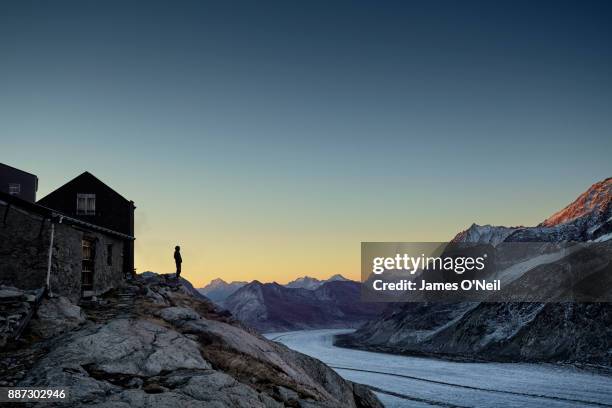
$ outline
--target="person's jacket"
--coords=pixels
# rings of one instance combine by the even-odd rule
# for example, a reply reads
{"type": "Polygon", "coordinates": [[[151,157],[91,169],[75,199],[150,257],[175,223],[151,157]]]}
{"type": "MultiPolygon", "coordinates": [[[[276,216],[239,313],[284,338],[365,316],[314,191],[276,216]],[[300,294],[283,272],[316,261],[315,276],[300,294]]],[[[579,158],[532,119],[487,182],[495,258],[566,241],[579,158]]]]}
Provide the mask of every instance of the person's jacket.
{"type": "Polygon", "coordinates": [[[182,259],[181,255],[179,251],[175,251],[174,254],[174,258],[176,263],[182,263],[182,259]]]}

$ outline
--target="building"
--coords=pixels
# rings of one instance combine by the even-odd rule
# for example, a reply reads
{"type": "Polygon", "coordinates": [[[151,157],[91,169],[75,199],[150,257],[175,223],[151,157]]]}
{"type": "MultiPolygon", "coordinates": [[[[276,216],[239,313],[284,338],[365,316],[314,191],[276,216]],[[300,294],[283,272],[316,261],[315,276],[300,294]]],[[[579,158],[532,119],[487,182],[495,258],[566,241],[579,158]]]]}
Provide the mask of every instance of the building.
{"type": "Polygon", "coordinates": [[[45,287],[52,293],[62,295],[76,302],[79,298],[101,294],[122,284],[125,279],[124,256],[125,248],[135,237],[102,226],[96,225],[4,192],[0,192],[0,283],[24,289],[35,289],[45,287]]]}
{"type": "Polygon", "coordinates": [[[0,191],[12,195],[31,202],[36,202],[36,194],[38,187],[38,180],[37,176],[10,166],[0,163],[0,191]]]}
{"type": "Polygon", "coordinates": [[[90,173],[84,172],[38,201],[40,205],[49,208],[73,218],[120,233],[127,237],[123,245],[123,270],[127,273],[134,273],[134,215],[135,207],[133,201],[129,201],[90,173]]]}

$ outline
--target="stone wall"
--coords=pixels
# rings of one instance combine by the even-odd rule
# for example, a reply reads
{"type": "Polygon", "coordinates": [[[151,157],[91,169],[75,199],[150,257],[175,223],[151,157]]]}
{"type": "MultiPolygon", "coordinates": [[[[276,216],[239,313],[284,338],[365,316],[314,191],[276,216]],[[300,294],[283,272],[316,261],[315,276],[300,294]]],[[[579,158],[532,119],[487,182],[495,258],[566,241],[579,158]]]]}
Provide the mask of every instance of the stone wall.
{"type": "MultiPolygon", "coordinates": [[[[76,302],[81,296],[82,242],[83,237],[91,239],[95,244],[94,294],[98,295],[124,282],[123,263],[123,241],[113,236],[96,231],[85,229],[65,223],[56,223],[55,227],[50,284],[51,293],[65,296],[76,302]],[[108,265],[108,245],[113,245],[111,265],[108,265]]],[[[0,202],[0,283],[26,289],[45,287],[46,280],[49,244],[51,229],[51,222],[36,214],[11,206],[5,218],[6,205],[0,202]]]]}
{"type": "Polygon", "coordinates": [[[8,214],[6,204],[0,202],[0,283],[24,289],[36,289],[45,286],[50,232],[50,222],[37,215],[31,214],[12,206],[8,208],[8,214]]]}
{"type": "Polygon", "coordinates": [[[86,235],[90,238],[94,238],[95,250],[96,256],[94,270],[94,294],[99,295],[114,287],[120,286],[124,281],[123,255],[124,251],[124,241],[114,237],[100,233],[95,233],[87,232],[86,235]],[[108,245],[112,245],[112,258],[111,265],[107,264],[108,245]]]}

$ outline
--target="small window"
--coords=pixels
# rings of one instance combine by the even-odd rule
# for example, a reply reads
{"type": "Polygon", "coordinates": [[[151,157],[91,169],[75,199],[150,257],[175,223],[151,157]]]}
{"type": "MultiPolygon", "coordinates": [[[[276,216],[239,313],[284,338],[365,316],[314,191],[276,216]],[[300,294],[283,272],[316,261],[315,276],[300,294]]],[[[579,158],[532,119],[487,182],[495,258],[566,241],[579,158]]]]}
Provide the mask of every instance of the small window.
{"type": "Polygon", "coordinates": [[[113,262],[113,244],[108,244],[107,247],[107,264],[108,266],[112,266],[113,262]]]}
{"type": "Polygon", "coordinates": [[[89,261],[93,261],[94,259],[93,246],[93,240],[84,238],[82,241],[82,252],[83,260],[89,261]]]}
{"type": "Polygon", "coordinates": [[[9,191],[8,189],[9,194],[14,195],[19,195],[21,192],[21,184],[17,183],[9,183],[9,191]]]}
{"type": "Polygon", "coordinates": [[[95,205],[96,203],[96,194],[84,194],[78,193],[77,196],[77,212],[76,210],[77,215],[95,215],[96,211],[95,205]]]}

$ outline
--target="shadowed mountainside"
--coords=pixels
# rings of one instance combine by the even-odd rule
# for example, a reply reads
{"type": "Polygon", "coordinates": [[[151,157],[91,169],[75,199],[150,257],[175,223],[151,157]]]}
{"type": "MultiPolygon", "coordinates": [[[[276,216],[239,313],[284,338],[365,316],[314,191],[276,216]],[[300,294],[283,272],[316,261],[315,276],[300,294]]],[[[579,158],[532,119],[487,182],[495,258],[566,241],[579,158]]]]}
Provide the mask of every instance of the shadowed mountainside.
{"type": "Polygon", "coordinates": [[[223,306],[229,310],[236,318],[248,325],[265,332],[320,328],[342,328],[355,327],[376,316],[382,309],[381,304],[360,302],[360,283],[352,281],[335,280],[327,282],[313,290],[298,288],[290,288],[274,283],[263,283],[255,281],[243,287],[223,302],[223,306]]]}
{"type": "MultiPolygon", "coordinates": [[[[612,366],[612,306],[608,303],[464,303],[393,303],[377,318],[372,320],[354,333],[337,338],[337,345],[396,353],[437,355],[449,357],[487,360],[573,362],[612,366]]],[[[612,177],[593,185],[572,203],[535,227],[504,227],[472,225],[469,229],[458,234],[453,241],[498,244],[502,242],[546,242],[589,241],[596,242],[600,254],[609,254],[608,259],[612,259],[612,177]]],[[[552,273],[565,262],[562,258],[544,265],[534,264],[532,268],[523,272],[522,279],[526,282],[542,273],[552,273]]],[[[612,277],[610,262],[601,269],[601,282],[608,282],[612,277]]],[[[607,290],[611,285],[607,284],[600,290],[607,290]]]]}

